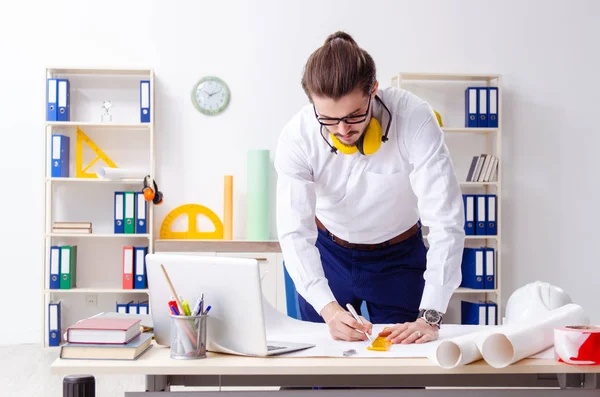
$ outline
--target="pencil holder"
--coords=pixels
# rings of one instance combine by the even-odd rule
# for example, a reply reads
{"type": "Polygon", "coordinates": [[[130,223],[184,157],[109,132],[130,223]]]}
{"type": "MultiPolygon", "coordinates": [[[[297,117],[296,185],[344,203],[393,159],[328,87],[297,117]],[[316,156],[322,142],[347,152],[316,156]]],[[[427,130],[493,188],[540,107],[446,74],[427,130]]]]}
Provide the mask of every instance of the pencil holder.
{"type": "Polygon", "coordinates": [[[197,359],[206,358],[206,347],[207,327],[208,315],[187,316],[171,315],[170,340],[170,357],[176,359],[197,359]]]}

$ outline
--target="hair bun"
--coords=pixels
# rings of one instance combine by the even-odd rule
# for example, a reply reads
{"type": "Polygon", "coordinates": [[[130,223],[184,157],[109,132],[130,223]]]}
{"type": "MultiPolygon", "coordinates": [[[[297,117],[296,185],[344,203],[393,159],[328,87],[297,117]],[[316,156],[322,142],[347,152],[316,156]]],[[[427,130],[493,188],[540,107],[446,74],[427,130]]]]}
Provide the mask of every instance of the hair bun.
{"type": "Polygon", "coordinates": [[[338,39],[348,42],[354,45],[356,45],[356,43],[352,37],[348,33],[341,31],[339,31],[332,34],[326,39],[325,44],[329,44],[335,40],[338,39]]]}

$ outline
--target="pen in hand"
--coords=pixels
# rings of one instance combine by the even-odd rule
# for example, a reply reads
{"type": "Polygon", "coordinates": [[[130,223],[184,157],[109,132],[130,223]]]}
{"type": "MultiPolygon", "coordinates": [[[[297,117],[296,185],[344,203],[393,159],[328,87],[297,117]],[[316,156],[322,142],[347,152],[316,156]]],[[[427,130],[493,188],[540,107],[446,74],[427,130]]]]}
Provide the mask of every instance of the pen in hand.
{"type": "MultiPolygon", "coordinates": [[[[356,311],[353,306],[349,303],[346,306],[354,318],[362,325],[364,325],[364,324],[358,315],[356,311]]],[[[367,332],[363,332],[367,337],[371,343],[373,343],[373,339],[372,338],[367,332]]]]}

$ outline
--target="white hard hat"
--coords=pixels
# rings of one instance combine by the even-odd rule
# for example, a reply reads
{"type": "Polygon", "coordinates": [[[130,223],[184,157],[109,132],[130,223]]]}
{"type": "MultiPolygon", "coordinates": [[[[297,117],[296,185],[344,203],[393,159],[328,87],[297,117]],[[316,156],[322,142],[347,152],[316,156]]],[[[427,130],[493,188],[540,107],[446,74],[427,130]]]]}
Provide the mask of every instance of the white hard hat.
{"type": "Polygon", "coordinates": [[[563,306],[572,302],[570,296],[559,287],[540,281],[536,281],[519,288],[511,295],[507,302],[505,313],[504,324],[525,323],[538,316],[563,306]]]}

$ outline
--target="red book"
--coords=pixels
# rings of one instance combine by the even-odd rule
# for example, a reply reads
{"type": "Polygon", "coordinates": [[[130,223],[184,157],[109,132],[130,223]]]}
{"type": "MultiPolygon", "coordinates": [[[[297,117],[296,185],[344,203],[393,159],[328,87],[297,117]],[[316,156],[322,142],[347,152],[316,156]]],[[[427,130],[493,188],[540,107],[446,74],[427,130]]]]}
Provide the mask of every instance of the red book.
{"type": "Polygon", "coordinates": [[[102,318],[91,318],[80,321],[68,328],[66,338],[67,342],[72,343],[103,344],[126,344],[141,334],[141,330],[139,324],[141,319],[113,318],[102,318]]]}

